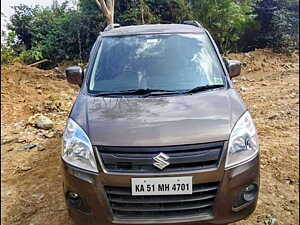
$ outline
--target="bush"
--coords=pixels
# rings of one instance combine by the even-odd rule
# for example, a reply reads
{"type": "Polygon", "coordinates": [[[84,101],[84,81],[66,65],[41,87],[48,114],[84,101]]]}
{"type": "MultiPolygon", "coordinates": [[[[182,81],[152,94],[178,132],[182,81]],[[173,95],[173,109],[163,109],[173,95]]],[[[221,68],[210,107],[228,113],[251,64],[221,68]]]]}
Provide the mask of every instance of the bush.
{"type": "Polygon", "coordinates": [[[9,32],[7,36],[7,34],[5,31],[1,31],[1,65],[6,64],[12,63],[17,60],[18,52],[15,50],[17,50],[19,45],[15,43],[16,38],[16,34],[13,32],[9,32]]]}
{"type": "Polygon", "coordinates": [[[268,47],[281,52],[291,52],[299,48],[299,1],[295,0],[263,0],[256,6],[256,11],[258,15],[257,20],[260,25],[260,31],[257,36],[254,43],[257,47],[262,48],[268,47]]]}
{"type": "Polygon", "coordinates": [[[1,65],[12,63],[16,60],[16,54],[12,48],[4,44],[1,44],[1,65]]]}
{"type": "Polygon", "coordinates": [[[277,11],[275,11],[271,21],[272,32],[270,32],[270,35],[272,35],[272,40],[270,44],[275,50],[282,52],[290,53],[294,51],[295,49],[299,49],[299,19],[295,13],[284,8],[277,11]]]}
{"type": "Polygon", "coordinates": [[[209,0],[193,0],[193,9],[194,17],[206,27],[212,34],[216,40],[222,51],[225,52],[236,50],[238,41],[249,28],[253,26],[254,16],[254,4],[257,0],[245,0],[241,1],[225,0],[217,0],[213,1],[209,0]]]}
{"type": "Polygon", "coordinates": [[[22,62],[26,64],[31,64],[40,60],[43,59],[42,53],[40,51],[36,50],[26,50],[22,52],[21,52],[19,56],[18,55],[17,60],[22,62]]]}

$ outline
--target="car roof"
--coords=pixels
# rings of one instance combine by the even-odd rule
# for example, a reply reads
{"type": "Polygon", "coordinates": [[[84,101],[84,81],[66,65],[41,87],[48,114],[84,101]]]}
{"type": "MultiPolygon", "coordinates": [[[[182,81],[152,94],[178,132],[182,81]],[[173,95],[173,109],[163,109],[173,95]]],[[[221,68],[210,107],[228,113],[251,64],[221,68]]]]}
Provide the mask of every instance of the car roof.
{"type": "Polygon", "coordinates": [[[100,35],[103,36],[125,36],[133,35],[154,34],[164,34],[185,33],[202,33],[206,30],[204,28],[191,25],[181,24],[153,24],[149,25],[144,25],[126,26],[112,29],[108,31],[101,32],[100,35]]]}

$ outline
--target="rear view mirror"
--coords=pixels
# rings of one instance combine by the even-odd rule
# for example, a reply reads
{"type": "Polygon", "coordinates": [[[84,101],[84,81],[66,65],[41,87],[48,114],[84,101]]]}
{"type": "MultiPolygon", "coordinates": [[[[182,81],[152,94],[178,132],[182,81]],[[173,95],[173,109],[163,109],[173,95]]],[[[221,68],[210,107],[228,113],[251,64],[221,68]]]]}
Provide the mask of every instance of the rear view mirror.
{"type": "Polygon", "coordinates": [[[66,70],[66,74],[67,80],[69,83],[74,84],[81,86],[83,79],[83,71],[81,67],[77,66],[71,66],[73,67],[68,67],[66,70]]]}
{"type": "Polygon", "coordinates": [[[230,78],[232,78],[240,75],[241,71],[241,62],[237,60],[226,60],[226,66],[228,70],[230,78]]]}

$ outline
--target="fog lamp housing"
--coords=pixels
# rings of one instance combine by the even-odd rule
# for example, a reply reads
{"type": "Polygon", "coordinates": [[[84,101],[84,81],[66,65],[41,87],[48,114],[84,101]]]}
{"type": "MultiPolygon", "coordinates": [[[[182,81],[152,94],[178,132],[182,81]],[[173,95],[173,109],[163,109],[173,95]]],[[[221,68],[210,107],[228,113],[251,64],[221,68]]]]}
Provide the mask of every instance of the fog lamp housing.
{"type": "Polygon", "coordinates": [[[68,192],[66,197],[68,202],[71,206],[75,208],[79,208],[80,207],[82,202],[80,197],[79,194],[78,194],[74,192],[68,192]]]}
{"type": "Polygon", "coordinates": [[[257,196],[258,190],[258,189],[257,185],[253,184],[252,184],[248,186],[244,189],[243,194],[243,199],[247,202],[249,202],[255,200],[257,196]]]}
{"type": "Polygon", "coordinates": [[[258,185],[254,183],[253,183],[249,185],[248,185],[242,189],[234,200],[232,210],[236,212],[237,212],[243,209],[252,203],[257,199],[258,193],[258,185]]]}

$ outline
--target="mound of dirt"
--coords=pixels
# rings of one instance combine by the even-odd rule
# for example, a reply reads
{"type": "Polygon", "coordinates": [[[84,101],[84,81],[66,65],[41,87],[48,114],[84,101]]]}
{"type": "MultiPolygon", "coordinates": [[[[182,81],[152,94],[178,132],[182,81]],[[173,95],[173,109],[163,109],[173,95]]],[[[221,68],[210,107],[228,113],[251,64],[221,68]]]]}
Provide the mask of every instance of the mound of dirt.
{"type": "Polygon", "coordinates": [[[2,68],[1,75],[1,107],[3,122],[7,123],[16,122],[27,118],[32,114],[46,111],[47,113],[56,112],[67,111],[72,103],[79,88],[68,85],[66,81],[62,80],[56,70],[45,71],[17,63],[16,64],[8,66],[2,68]]]}
{"type": "Polygon", "coordinates": [[[285,54],[274,53],[271,49],[258,49],[252,52],[244,53],[231,53],[225,56],[226,58],[238,60],[242,62],[242,74],[245,75],[255,72],[261,72],[265,78],[266,74],[277,72],[283,72],[295,70],[296,67],[299,60],[299,55],[295,54],[291,56],[288,56],[285,54]]]}

